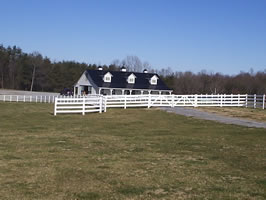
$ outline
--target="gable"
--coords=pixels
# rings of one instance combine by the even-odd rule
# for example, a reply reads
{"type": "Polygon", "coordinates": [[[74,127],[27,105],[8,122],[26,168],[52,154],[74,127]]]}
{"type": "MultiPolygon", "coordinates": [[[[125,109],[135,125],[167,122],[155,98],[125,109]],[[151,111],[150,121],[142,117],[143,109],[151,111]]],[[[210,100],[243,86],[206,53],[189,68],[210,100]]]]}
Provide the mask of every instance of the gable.
{"type": "Polygon", "coordinates": [[[108,77],[112,77],[113,75],[109,72],[108,72],[103,76],[108,77]]]}
{"type": "Polygon", "coordinates": [[[91,83],[88,79],[85,72],[81,75],[81,76],[79,80],[77,81],[76,85],[86,85],[90,86],[91,84],[91,83]]]}

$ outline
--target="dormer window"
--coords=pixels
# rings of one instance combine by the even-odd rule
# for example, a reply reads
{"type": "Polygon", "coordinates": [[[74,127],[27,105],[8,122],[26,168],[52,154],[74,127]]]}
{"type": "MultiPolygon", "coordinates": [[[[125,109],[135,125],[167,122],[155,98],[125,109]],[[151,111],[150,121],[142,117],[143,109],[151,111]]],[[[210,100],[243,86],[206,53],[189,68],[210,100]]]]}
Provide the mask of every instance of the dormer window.
{"type": "Polygon", "coordinates": [[[132,72],[132,74],[128,76],[127,81],[129,84],[134,84],[135,82],[136,77],[132,72]]]}
{"type": "Polygon", "coordinates": [[[111,82],[111,77],[107,76],[106,76],[104,81],[107,82],[111,82]]]}
{"type": "Polygon", "coordinates": [[[152,78],[151,76],[150,83],[152,85],[157,85],[157,80],[159,79],[155,74],[152,78]]]}
{"type": "Polygon", "coordinates": [[[134,78],[129,78],[128,81],[130,83],[134,83],[134,78]]]}
{"type": "Polygon", "coordinates": [[[157,80],[156,79],[152,79],[151,82],[151,84],[156,85],[157,84],[157,80]]]}
{"type": "Polygon", "coordinates": [[[109,72],[107,72],[104,76],[103,78],[104,82],[111,82],[112,74],[109,72]]]}

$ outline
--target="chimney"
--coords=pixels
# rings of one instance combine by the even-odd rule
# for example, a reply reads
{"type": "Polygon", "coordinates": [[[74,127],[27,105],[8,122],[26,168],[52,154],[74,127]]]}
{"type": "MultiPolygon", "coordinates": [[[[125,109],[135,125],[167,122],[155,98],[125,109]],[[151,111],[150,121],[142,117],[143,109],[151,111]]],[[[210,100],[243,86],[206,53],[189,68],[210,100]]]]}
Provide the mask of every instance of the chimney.
{"type": "Polygon", "coordinates": [[[122,68],[121,66],[121,71],[124,72],[126,72],[126,68],[123,66],[122,68]]]}
{"type": "Polygon", "coordinates": [[[145,69],[144,68],[143,73],[148,73],[147,69],[145,69]]]}
{"type": "Polygon", "coordinates": [[[98,70],[102,71],[104,69],[100,66],[98,66],[98,70]]]}

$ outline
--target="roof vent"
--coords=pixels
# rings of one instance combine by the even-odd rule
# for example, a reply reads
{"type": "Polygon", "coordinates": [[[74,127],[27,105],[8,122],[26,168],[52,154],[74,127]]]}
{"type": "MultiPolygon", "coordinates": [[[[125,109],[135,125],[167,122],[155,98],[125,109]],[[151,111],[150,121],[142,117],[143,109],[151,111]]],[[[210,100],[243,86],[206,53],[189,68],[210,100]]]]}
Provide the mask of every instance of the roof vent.
{"type": "Polygon", "coordinates": [[[143,73],[148,73],[147,69],[145,69],[144,68],[143,73]]]}
{"type": "Polygon", "coordinates": [[[121,71],[124,72],[126,72],[126,68],[123,66],[122,68],[121,66],[121,71]]]}
{"type": "Polygon", "coordinates": [[[98,70],[102,71],[104,69],[100,66],[98,66],[98,70]]]}

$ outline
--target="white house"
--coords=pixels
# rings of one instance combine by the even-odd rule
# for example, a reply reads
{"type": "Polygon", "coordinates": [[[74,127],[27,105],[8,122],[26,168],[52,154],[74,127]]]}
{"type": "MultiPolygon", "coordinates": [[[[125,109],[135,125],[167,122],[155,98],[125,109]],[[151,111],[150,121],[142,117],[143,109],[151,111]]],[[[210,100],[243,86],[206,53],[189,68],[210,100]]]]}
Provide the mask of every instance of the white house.
{"type": "Polygon", "coordinates": [[[171,94],[172,90],[168,88],[160,78],[158,74],[152,73],[148,73],[147,70],[144,70],[143,73],[133,72],[127,72],[125,68],[121,68],[121,71],[104,71],[100,66],[97,70],[86,70],[74,86],[74,95],[95,94],[120,95],[123,94],[171,94]]]}

